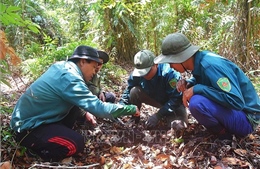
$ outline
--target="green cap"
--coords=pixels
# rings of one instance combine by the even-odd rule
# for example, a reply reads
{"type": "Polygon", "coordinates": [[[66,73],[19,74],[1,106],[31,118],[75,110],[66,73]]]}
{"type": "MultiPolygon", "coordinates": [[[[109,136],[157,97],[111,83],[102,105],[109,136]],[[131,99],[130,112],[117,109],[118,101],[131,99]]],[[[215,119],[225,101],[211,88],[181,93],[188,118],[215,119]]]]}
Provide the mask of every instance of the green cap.
{"type": "Polygon", "coordinates": [[[107,53],[103,51],[99,50],[97,50],[99,57],[100,58],[103,60],[103,64],[107,63],[109,61],[109,57],[107,53]]]}
{"type": "Polygon", "coordinates": [[[135,68],[132,74],[134,76],[139,76],[137,77],[144,76],[149,72],[151,68],[154,64],[154,60],[155,56],[154,53],[148,50],[142,50],[138,52],[134,57],[134,62],[135,68]]]}
{"type": "Polygon", "coordinates": [[[155,58],[154,62],[157,64],[160,63],[182,63],[188,59],[192,56],[198,51],[200,47],[192,45],[189,40],[184,34],[180,33],[174,33],[166,36],[162,43],[161,50],[162,50],[162,54],[155,58]]]}

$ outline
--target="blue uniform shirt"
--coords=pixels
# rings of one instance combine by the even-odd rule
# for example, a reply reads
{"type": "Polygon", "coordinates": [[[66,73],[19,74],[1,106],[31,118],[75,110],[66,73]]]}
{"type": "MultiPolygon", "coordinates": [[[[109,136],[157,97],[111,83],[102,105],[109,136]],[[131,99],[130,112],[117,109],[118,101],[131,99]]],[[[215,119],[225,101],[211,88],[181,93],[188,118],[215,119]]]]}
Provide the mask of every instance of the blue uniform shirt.
{"type": "Polygon", "coordinates": [[[16,131],[20,132],[24,130],[29,130],[37,127],[42,124],[47,124],[57,122],[63,119],[68,113],[71,108],[75,105],[89,112],[98,117],[103,118],[109,118],[111,119],[118,116],[123,112],[125,115],[129,114],[134,114],[136,111],[135,106],[125,107],[119,104],[115,104],[107,103],[101,101],[94,95],[90,91],[86,85],[85,81],[83,80],[83,76],[80,70],[76,64],[70,61],[61,61],[54,64],[40,77],[31,85],[19,99],[13,111],[11,122],[11,128],[16,131]]]}
{"type": "Polygon", "coordinates": [[[129,97],[130,91],[133,87],[138,86],[140,86],[150,97],[154,99],[162,105],[164,106],[160,109],[163,109],[162,113],[169,113],[176,110],[182,103],[182,94],[177,91],[176,86],[177,81],[179,80],[181,76],[180,73],[171,68],[169,64],[158,64],[157,72],[151,80],[146,80],[145,78],[141,77],[136,77],[132,76],[132,73],[129,77],[128,82],[128,86],[125,90],[121,97],[120,102],[121,103],[125,104],[129,104],[129,97]]]}
{"type": "Polygon", "coordinates": [[[254,127],[260,122],[259,116],[260,112],[260,102],[259,97],[253,85],[250,80],[238,66],[232,62],[225,58],[211,52],[207,51],[198,51],[195,56],[195,60],[194,69],[192,73],[194,78],[190,81],[195,85],[193,90],[194,94],[202,95],[228,108],[239,110],[243,110],[254,127]]]}

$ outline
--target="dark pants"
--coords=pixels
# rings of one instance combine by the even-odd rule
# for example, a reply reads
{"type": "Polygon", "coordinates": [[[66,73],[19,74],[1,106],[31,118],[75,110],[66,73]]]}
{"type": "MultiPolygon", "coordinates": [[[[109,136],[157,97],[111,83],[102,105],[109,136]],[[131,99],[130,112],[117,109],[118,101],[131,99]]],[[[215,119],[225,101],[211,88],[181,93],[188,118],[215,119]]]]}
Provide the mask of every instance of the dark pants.
{"type": "Polygon", "coordinates": [[[203,96],[199,95],[195,95],[190,99],[189,106],[190,112],[197,121],[211,131],[215,133],[220,135],[228,133],[233,134],[237,136],[242,137],[246,136],[252,132],[253,132],[253,129],[244,112],[240,110],[236,110],[228,108],[225,107],[203,96]]]}
{"type": "Polygon", "coordinates": [[[116,99],[116,97],[114,93],[110,92],[104,92],[105,98],[106,98],[106,102],[115,103],[116,99]]]}
{"type": "Polygon", "coordinates": [[[140,110],[143,102],[144,103],[148,105],[150,105],[154,107],[158,108],[162,107],[162,104],[161,104],[152,98],[148,95],[139,87],[133,87],[130,91],[130,103],[136,105],[140,110]]]}
{"type": "Polygon", "coordinates": [[[59,123],[45,124],[38,127],[30,131],[24,131],[20,133],[16,133],[16,138],[15,138],[17,142],[21,142],[20,145],[24,146],[41,157],[44,161],[58,161],[62,159],[76,154],[84,150],[85,145],[83,136],[71,129],[76,119],[80,113],[80,111],[77,107],[73,107],[70,111],[68,115],[59,123]]]}
{"type": "MultiPolygon", "coordinates": [[[[135,105],[140,109],[141,109],[142,103],[158,108],[161,108],[163,105],[158,102],[154,99],[152,98],[139,87],[133,87],[130,92],[130,103],[135,105]]],[[[188,123],[187,114],[187,112],[184,106],[182,105],[180,105],[175,111],[169,112],[163,112],[163,114],[159,116],[166,117],[167,119],[167,121],[180,120],[184,121],[184,122],[188,123]]]]}

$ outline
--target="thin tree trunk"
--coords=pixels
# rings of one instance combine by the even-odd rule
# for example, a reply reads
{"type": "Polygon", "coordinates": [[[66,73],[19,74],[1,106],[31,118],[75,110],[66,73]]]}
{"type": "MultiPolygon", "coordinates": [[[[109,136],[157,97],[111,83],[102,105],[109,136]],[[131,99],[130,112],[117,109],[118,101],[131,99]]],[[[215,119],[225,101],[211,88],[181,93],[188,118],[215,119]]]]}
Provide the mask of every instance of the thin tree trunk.
{"type": "Polygon", "coordinates": [[[250,49],[249,51],[251,44],[250,46],[251,35],[250,37],[251,33],[251,9],[250,11],[251,7],[251,1],[248,2],[248,4],[247,2],[245,7],[247,10],[247,27],[246,42],[246,66],[248,67],[249,63],[250,49]]]}

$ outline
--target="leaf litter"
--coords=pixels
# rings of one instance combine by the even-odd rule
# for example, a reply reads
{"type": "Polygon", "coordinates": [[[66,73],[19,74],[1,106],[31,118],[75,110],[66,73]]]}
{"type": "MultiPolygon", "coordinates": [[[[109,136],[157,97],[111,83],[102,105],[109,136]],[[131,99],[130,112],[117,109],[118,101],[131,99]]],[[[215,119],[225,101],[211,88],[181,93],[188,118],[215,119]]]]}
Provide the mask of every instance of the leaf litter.
{"type": "MultiPolygon", "coordinates": [[[[10,115],[4,114],[0,114],[1,126],[1,158],[0,169],[10,168],[11,165],[14,169],[31,168],[80,168],[103,169],[175,169],[198,169],[202,168],[213,169],[257,169],[260,165],[260,126],[251,134],[245,138],[239,138],[233,137],[232,141],[220,140],[210,133],[189,114],[189,122],[182,131],[177,131],[166,127],[165,121],[162,121],[156,129],[150,130],[146,130],[145,123],[149,116],[156,112],[157,109],[144,104],[141,110],[141,114],[139,123],[135,124],[131,117],[127,116],[120,118],[121,122],[117,122],[106,119],[97,119],[97,126],[94,127],[86,123],[76,123],[74,129],[81,133],[85,139],[85,148],[83,152],[75,156],[64,159],[59,162],[44,162],[39,157],[30,155],[24,147],[16,145],[9,128],[10,120],[10,115]]],[[[121,84],[115,92],[118,98],[127,84],[121,84]]],[[[1,106],[10,107],[14,106],[13,97],[11,103],[1,101],[1,106]]]]}

